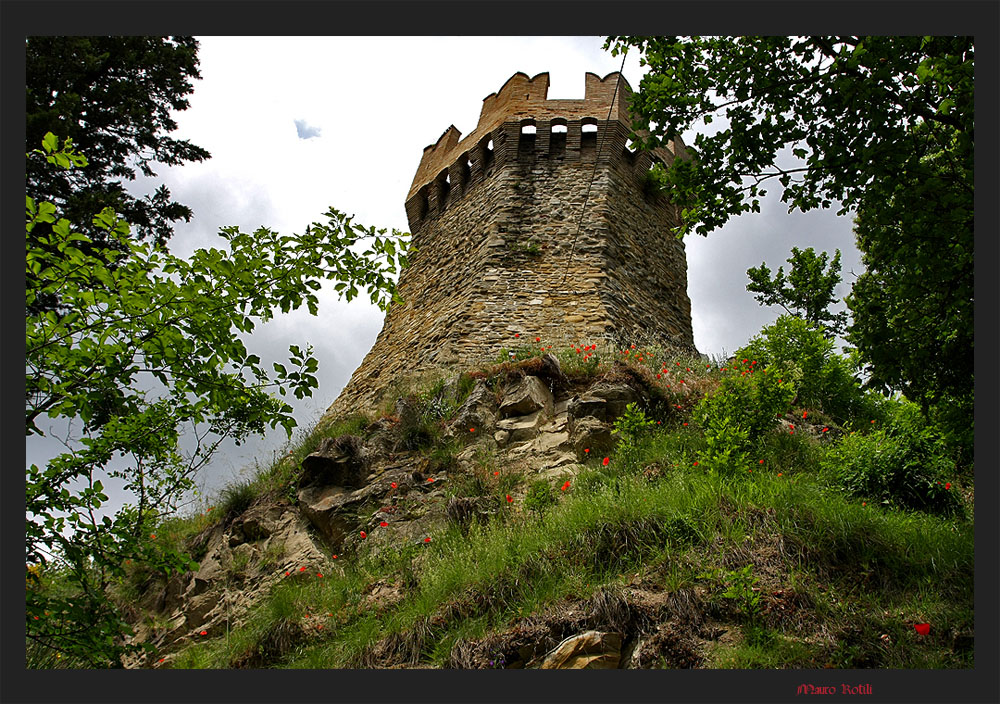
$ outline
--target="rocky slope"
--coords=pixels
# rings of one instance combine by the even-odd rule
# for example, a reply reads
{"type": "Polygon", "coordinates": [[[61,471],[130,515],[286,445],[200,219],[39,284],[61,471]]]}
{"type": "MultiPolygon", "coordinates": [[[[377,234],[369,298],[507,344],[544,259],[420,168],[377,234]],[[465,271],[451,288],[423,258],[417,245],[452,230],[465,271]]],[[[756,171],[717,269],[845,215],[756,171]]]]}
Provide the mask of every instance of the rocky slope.
{"type": "MultiPolygon", "coordinates": [[[[398,399],[394,411],[371,423],[362,434],[326,438],[301,464],[294,500],[273,492],[256,498],[246,511],[210,526],[189,543],[200,569],[151,586],[139,601],[136,640],[153,642],[156,654],[130,662],[131,667],[166,667],[188,644],[226,634],[282,580],[316,578],[337,573],[345,557],[408,543],[423,544],[450,522],[465,524],[499,511],[494,497],[467,495],[459,487],[488,471],[514,473],[530,480],[511,485],[508,501],[522,503],[532,481],[547,479],[555,489],[576,477],[586,457],[608,454],[616,441],[612,425],[630,402],[648,401],[657,391],[624,366],[586,379],[569,380],[552,354],[506,366],[498,377],[480,373],[467,397],[439,423],[442,435],[434,441],[447,452],[429,452],[419,420],[429,409],[413,396],[398,399]]],[[[726,629],[711,619],[698,587],[667,593],[636,576],[632,584],[558,605],[476,643],[465,643],[451,654],[453,667],[607,668],[660,666],[695,667],[701,662],[699,642],[725,637],[726,629]]],[[[369,667],[414,667],[421,644],[383,643],[372,649],[369,667]]],[[[365,598],[375,609],[391,605],[403,597],[404,584],[378,582],[368,585],[365,598]]],[[[670,408],[679,412],[697,397],[696,385],[691,383],[670,408]]],[[[256,656],[233,666],[268,666],[266,656],[256,656]]],[[[437,398],[461,396],[452,379],[437,398]]],[[[802,605],[781,603],[781,596],[771,599],[774,610],[795,609],[802,605]]]]}

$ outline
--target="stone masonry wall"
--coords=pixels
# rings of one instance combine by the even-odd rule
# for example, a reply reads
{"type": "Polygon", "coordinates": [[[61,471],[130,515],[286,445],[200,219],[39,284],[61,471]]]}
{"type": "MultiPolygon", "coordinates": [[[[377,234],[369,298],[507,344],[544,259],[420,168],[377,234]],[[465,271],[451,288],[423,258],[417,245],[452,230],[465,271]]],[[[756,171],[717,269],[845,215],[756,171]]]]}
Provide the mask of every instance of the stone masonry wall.
{"type": "MultiPolygon", "coordinates": [[[[545,100],[547,73],[531,79],[516,73],[499,93],[486,98],[478,128],[464,140],[453,126],[425,153],[406,204],[415,251],[397,283],[403,302],[391,306],[375,344],[326,415],[330,417],[373,407],[384,390],[404,375],[491,362],[501,349],[539,338],[558,349],[567,345],[626,339],[656,340],[684,351],[694,351],[683,244],[668,229],[677,224],[677,210],[663,195],[647,195],[644,179],[655,158],[668,163],[677,155],[686,155],[678,140],[671,150],[632,153],[626,146],[629,129],[621,112],[607,118],[616,73],[601,79],[589,73],[585,100],[545,100]],[[597,132],[583,132],[584,124],[596,125],[597,132]]],[[[620,91],[630,90],[623,78],[620,91]]],[[[614,107],[623,108],[620,96],[614,107]]]]}

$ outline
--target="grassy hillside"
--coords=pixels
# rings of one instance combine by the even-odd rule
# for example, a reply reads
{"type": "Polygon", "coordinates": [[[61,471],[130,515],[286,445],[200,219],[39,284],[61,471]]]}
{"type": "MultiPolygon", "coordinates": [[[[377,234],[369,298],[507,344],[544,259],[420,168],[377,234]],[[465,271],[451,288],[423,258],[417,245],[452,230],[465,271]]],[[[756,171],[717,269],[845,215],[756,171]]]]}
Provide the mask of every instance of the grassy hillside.
{"type": "MultiPolygon", "coordinates": [[[[656,349],[578,347],[558,352],[563,397],[583,394],[596,383],[625,383],[641,390],[641,398],[614,421],[614,446],[605,452],[587,452],[558,479],[528,470],[486,438],[455,437],[455,418],[475,387],[502,391],[522,376],[552,374],[541,360],[550,351],[539,343],[501,352],[496,364],[414,390],[401,387],[373,417],[358,416],[315,428],[287,448],[287,455],[252,479],[229,488],[201,514],[164,523],[158,537],[188,549],[196,561],[210,531],[255,506],[278,503],[294,509],[301,462],[325,438],[355,437],[361,443],[383,433],[394,438],[393,458],[447,479],[439,500],[485,508],[480,521],[449,507],[447,523],[428,524],[426,539],[405,540],[390,531],[347,541],[322,563],[285,570],[273,588],[237,621],[148,662],[151,666],[182,668],[536,667],[561,640],[588,630],[621,634],[620,668],[967,668],[973,666],[973,481],[960,441],[933,426],[903,399],[887,400],[864,394],[847,371],[847,362],[827,349],[791,358],[776,352],[780,331],[772,329],[728,362],[675,358],[656,349]]],[[[123,603],[135,604],[161,580],[136,565],[114,594],[123,603]]],[[[412,494],[380,510],[412,511],[412,494]]],[[[136,610],[135,618],[155,619],[157,614],[136,610]]]]}

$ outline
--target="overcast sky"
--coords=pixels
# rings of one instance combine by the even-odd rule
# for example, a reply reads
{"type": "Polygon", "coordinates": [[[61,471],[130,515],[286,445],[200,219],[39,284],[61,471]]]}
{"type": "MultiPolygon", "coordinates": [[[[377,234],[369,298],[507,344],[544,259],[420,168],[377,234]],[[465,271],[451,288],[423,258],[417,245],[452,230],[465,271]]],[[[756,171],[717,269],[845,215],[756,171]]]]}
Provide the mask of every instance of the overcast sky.
{"type": "MultiPolygon", "coordinates": [[[[358,223],[408,231],[403,202],[424,149],[453,124],[465,135],[475,129],[483,98],[498,90],[513,73],[550,73],[549,98],[583,98],[585,71],[603,76],[619,69],[622,60],[604,51],[601,37],[200,37],[200,81],[196,81],[188,110],[175,115],[179,128],[172,135],[206,148],[213,158],[203,163],[157,168],[157,178],[136,181],[130,189],[137,194],[151,193],[159,182],[169,187],[174,199],[193,208],[192,222],[178,224],[169,248],[181,257],[198,248],[223,245],[216,233],[221,227],[235,225],[247,232],[265,226],[283,233],[300,232],[331,206],[355,215],[358,223]],[[435,80],[447,65],[447,80],[435,80]]],[[[700,352],[714,356],[732,352],[780,314],[780,309],[760,307],[746,289],[746,269],[766,261],[772,271],[785,264],[792,246],[842,252],[843,279],[837,295],[843,297],[860,266],[848,216],[837,217],[834,210],[789,214],[776,197],[762,204],[762,213],[739,217],[706,238],[695,235],[687,237],[688,283],[695,343],[700,352]]],[[[319,363],[319,388],[311,399],[292,403],[300,426],[308,426],[332,403],[379,334],[384,314],[366,301],[339,302],[329,286],[324,289],[317,318],[303,310],[280,316],[256,331],[246,346],[270,367],[270,361],[286,361],[288,345],[312,343],[319,363]]],[[[210,492],[256,462],[267,465],[286,440],[279,430],[262,439],[222,449],[201,479],[210,492]]],[[[43,441],[28,445],[28,462],[38,462],[60,450],[57,443],[43,441]]],[[[623,75],[635,89],[644,71],[634,50],[626,59],[623,75]]],[[[682,136],[691,145],[693,132],[682,136]]]]}

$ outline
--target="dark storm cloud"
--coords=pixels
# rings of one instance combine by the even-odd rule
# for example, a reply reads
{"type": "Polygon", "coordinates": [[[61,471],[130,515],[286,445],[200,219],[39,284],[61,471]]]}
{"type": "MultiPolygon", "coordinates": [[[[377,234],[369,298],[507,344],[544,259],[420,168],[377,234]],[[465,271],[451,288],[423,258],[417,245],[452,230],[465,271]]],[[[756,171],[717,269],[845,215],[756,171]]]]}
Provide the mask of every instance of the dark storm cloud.
{"type": "Polygon", "coordinates": [[[301,139],[309,139],[320,136],[321,128],[311,126],[307,124],[305,120],[298,119],[294,120],[298,137],[301,139]]]}

